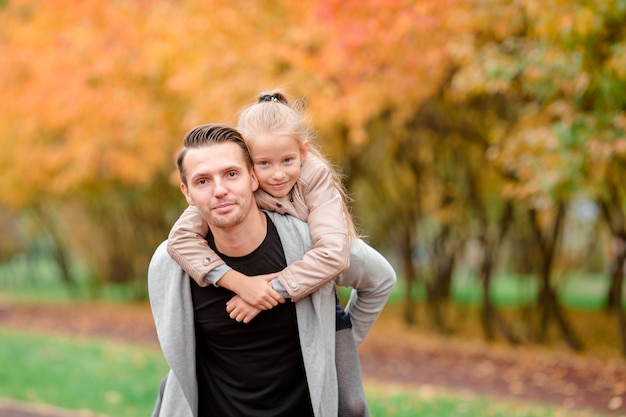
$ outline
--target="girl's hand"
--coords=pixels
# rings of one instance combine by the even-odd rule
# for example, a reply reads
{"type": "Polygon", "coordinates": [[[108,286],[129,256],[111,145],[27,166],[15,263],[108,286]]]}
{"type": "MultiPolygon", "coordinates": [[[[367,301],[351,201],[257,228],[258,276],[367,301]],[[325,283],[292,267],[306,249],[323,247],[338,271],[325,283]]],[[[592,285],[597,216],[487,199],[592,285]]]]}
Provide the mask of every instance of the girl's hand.
{"type": "Polygon", "coordinates": [[[268,282],[270,282],[277,277],[278,273],[271,273],[269,274],[262,275],[258,275],[255,277],[261,278],[268,282]]]}
{"type": "Polygon", "coordinates": [[[226,304],[226,310],[230,318],[235,320],[238,322],[248,323],[262,311],[262,310],[251,305],[246,303],[240,296],[236,295],[232,298],[226,304]]]}
{"type": "Polygon", "coordinates": [[[265,276],[253,276],[251,277],[247,277],[245,284],[239,287],[239,291],[235,291],[246,303],[255,308],[263,310],[268,310],[274,307],[280,303],[285,303],[285,299],[277,292],[273,288],[270,282],[263,278],[265,276]]]}
{"type": "Polygon", "coordinates": [[[263,310],[268,310],[281,303],[285,303],[285,299],[277,292],[273,288],[267,277],[276,276],[276,274],[272,274],[255,276],[247,276],[235,270],[230,270],[219,280],[217,285],[221,286],[232,291],[238,295],[248,304],[253,307],[263,310]]]}

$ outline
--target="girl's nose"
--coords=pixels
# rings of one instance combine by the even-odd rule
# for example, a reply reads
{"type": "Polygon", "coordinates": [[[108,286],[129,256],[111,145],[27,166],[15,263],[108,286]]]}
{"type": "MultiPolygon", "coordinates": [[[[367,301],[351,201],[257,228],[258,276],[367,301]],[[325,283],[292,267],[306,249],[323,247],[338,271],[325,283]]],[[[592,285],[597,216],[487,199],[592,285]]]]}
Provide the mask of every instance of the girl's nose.
{"type": "Polygon", "coordinates": [[[278,168],[273,171],[272,176],[275,179],[280,179],[284,177],[284,172],[282,169],[278,168]]]}

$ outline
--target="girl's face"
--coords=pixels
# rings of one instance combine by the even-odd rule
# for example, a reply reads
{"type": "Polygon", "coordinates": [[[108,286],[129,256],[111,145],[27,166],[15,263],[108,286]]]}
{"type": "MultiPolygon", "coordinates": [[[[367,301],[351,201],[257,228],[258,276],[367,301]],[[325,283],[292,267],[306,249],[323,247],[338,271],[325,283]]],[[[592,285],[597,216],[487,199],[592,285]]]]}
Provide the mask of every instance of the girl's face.
{"type": "Polygon", "coordinates": [[[305,159],[308,149],[308,142],[304,142],[301,146],[295,137],[287,135],[260,134],[246,141],[250,150],[254,164],[254,170],[261,188],[275,198],[287,196],[294,186],[301,172],[301,163],[305,159]]]}

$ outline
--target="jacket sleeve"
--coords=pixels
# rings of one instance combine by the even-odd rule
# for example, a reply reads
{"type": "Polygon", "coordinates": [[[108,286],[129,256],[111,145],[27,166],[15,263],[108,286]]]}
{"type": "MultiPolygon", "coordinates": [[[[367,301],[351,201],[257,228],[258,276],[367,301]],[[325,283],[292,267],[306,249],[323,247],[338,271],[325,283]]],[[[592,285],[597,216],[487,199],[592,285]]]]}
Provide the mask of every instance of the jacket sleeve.
{"type": "Polygon", "coordinates": [[[302,181],[294,189],[293,199],[297,217],[308,222],[314,244],[314,248],[310,250],[299,260],[295,262],[279,273],[277,277],[295,302],[301,299],[322,287],[349,267],[351,240],[344,212],[342,196],[334,186],[329,168],[319,160],[310,158],[305,163],[307,171],[301,174],[302,181]],[[308,216],[303,215],[308,211],[308,216]]]}
{"type": "MultiPolygon", "coordinates": [[[[205,238],[209,230],[207,225],[197,208],[193,206],[189,206],[181,215],[172,228],[169,234],[168,239],[167,250],[169,254],[201,287],[205,287],[211,284],[212,281],[207,279],[207,275],[218,267],[225,266],[224,262],[208,245],[205,238]]],[[[221,275],[227,272],[229,268],[225,269],[221,269],[221,275]]]]}
{"type": "Polygon", "coordinates": [[[191,281],[179,265],[167,254],[165,241],[159,245],[151,259],[148,270],[148,286],[150,305],[159,342],[164,356],[170,368],[167,378],[163,380],[160,386],[158,399],[152,416],[166,417],[170,416],[191,417],[197,415],[196,411],[198,391],[195,364],[195,338],[194,313],[190,290],[191,281]]]}
{"type": "Polygon", "coordinates": [[[360,239],[356,239],[352,246],[350,268],[337,278],[336,283],[341,286],[352,287],[351,295],[345,309],[349,316],[353,326],[353,334],[357,345],[361,343],[368,333],[384,307],[396,282],[396,273],[388,261],[378,252],[360,239]]]}

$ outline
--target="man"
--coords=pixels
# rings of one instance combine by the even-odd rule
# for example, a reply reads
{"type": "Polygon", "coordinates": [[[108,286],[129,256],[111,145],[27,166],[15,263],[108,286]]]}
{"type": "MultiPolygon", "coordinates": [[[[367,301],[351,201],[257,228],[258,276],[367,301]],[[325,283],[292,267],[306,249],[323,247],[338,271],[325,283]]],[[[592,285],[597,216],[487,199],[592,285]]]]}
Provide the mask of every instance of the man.
{"type": "MultiPolygon", "coordinates": [[[[160,343],[171,370],[162,383],[154,416],[266,415],[271,416],[309,415],[318,417],[337,416],[337,379],[334,354],[335,334],[335,299],[333,282],[296,303],[283,303],[261,313],[247,325],[230,319],[224,305],[233,295],[225,281],[221,287],[198,288],[169,256],[163,243],[155,252],[149,270],[150,298],[160,343]]],[[[189,203],[197,206],[210,227],[210,242],[230,266],[238,268],[247,275],[258,275],[277,271],[301,257],[313,246],[306,224],[292,217],[259,211],[252,194],[258,185],[245,144],[238,131],[223,125],[202,125],[188,133],[178,161],[183,191],[189,203]]],[[[367,278],[377,275],[358,266],[366,255],[360,246],[351,253],[351,271],[338,279],[337,284],[355,287],[346,309],[352,321],[355,337],[359,342],[369,330],[386,301],[394,282],[382,282],[367,278]]]]}

